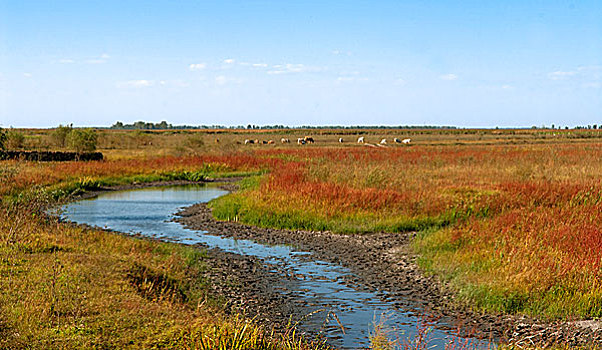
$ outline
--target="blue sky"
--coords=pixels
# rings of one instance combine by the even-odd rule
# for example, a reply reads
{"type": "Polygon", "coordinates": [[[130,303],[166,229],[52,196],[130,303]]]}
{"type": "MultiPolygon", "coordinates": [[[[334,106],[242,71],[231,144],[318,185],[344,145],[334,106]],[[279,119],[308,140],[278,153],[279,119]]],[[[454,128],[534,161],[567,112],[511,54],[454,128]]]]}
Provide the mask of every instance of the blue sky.
{"type": "Polygon", "coordinates": [[[166,120],[174,124],[196,124],[375,125],[450,125],[474,127],[602,124],[602,0],[568,1],[307,1],[290,3],[279,1],[0,1],[0,127],[49,127],[63,124],[108,126],[118,120],[125,122],[166,120]]]}

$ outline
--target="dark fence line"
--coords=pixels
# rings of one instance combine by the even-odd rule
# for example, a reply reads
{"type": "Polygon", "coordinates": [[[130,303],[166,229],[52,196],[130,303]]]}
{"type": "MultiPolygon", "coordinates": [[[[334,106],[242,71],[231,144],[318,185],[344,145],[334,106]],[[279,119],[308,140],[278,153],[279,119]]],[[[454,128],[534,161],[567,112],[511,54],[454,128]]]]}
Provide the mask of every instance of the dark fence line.
{"type": "Polygon", "coordinates": [[[7,160],[11,159],[31,161],[94,161],[103,160],[103,154],[99,152],[87,152],[83,153],[71,152],[62,152],[58,151],[54,152],[50,151],[0,151],[0,160],[7,160]]]}

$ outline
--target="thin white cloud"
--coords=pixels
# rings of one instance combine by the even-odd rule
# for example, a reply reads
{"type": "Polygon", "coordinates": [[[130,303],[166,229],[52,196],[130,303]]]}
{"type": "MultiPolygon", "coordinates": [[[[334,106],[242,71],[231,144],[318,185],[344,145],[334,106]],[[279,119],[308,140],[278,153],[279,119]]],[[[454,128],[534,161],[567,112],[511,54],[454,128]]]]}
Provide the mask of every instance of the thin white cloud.
{"type": "Polygon", "coordinates": [[[99,56],[100,57],[85,60],[86,63],[91,64],[101,64],[106,63],[111,56],[105,53],[104,53],[99,56]]]}
{"type": "Polygon", "coordinates": [[[32,74],[28,72],[24,72],[26,73],[23,73],[23,76],[27,78],[31,78],[32,76],[32,74]]]}
{"type": "Polygon", "coordinates": [[[194,71],[202,70],[206,68],[206,64],[204,63],[194,63],[189,65],[189,70],[194,71]]]}
{"type": "Polygon", "coordinates": [[[150,80],[141,79],[139,80],[132,80],[119,82],[117,83],[117,87],[122,88],[144,88],[154,86],[154,81],[150,80]]]}
{"type": "Polygon", "coordinates": [[[548,74],[548,77],[552,80],[562,80],[567,79],[576,75],[578,73],[575,71],[556,71],[548,74]]]}
{"type": "Polygon", "coordinates": [[[286,64],[285,66],[288,71],[294,73],[299,73],[308,71],[308,67],[302,64],[286,64]]]}
{"type": "Polygon", "coordinates": [[[363,77],[351,76],[339,76],[337,79],[337,83],[344,83],[363,82],[368,81],[368,78],[363,77]]]}
{"type": "Polygon", "coordinates": [[[502,85],[501,88],[505,90],[510,90],[514,88],[512,85],[506,84],[504,85],[502,85]]]}
{"type": "Polygon", "coordinates": [[[332,50],[331,53],[332,54],[336,56],[344,55],[345,56],[352,56],[352,52],[350,51],[346,51],[335,49],[336,50],[332,50]]]}
{"type": "MultiPolygon", "coordinates": [[[[268,67],[268,64],[264,63],[258,63],[242,62],[238,62],[238,65],[244,67],[264,68],[268,67]]],[[[229,64],[235,63],[233,59],[231,62],[225,62],[229,60],[227,60],[223,62],[229,64]]]]}
{"type": "Polygon", "coordinates": [[[271,75],[287,74],[292,73],[301,73],[316,72],[324,70],[318,67],[307,66],[303,64],[296,64],[288,63],[283,65],[273,65],[267,73],[271,75]]]}
{"type": "Polygon", "coordinates": [[[72,64],[76,62],[72,59],[60,59],[58,62],[62,64],[72,64]]]}
{"type": "Polygon", "coordinates": [[[590,65],[586,66],[581,66],[577,68],[578,71],[582,71],[597,72],[602,72],[602,65],[590,65]]]}
{"type": "Polygon", "coordinates": [[[455,74],[451,73],[447,74],[445,74],[440,76],[439,78],[443,80],[450,81],[457,80],[458,78],[459,77],[455,74]]]}
{"type": "Polygon", "coordinates": [[[356,78],[354,77],[338,77],[337,80],[337,82],[351,82],[356,81],[356,78]]]}
{"type": "Polygon", "coordinates": [[[589,65],[587,66],[581,66],[571,70],[561,71],[556,71],[548,73],[548,79],[555,81],[562,81],[573,84],[579,84],[581,87],[598,89],[602,84],[602,65],[589,65]]]}
{"type": "Polygon", "coordinates": [[[244,80],[240,78],[234,78],[223,75],[219,75],[214,78],[214,82],[218,85],[221,86],[235,84],[241,84],[245,81],[244,80]]]}
{"type": "Polygon", "coordinates": [[[229,58],[230,59],[226,59],[222,62],[226,64],[231,64],[235,63],[235,59],[229,58]]]}

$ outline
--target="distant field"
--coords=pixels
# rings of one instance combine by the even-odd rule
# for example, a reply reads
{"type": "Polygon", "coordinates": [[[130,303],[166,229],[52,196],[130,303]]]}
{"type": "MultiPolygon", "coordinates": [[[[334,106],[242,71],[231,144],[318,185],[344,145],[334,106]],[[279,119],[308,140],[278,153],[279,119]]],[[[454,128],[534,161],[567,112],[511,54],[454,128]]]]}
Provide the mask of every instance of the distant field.
{"type": "MultiPolygon", "coordinates": [[[[243,190],[212,202],[214,213],[219,219],[240,221],[259,226],[333,231],[354,234],[381,231],[397,234],[413,231],[419,232],[411,245],[425,270],[449,281],[463,302],[488,311],[530,314],[551,319],[602,318],[602,182],[602,130],[348,130],[267,130],[137,131],[99,130],[98,150],[105,154],[105,162],[29,163],[2,161],[0,194],[13,197],[35,188],[85,189],[105,183],[205,176],[212,173],[253,175],[243,182],[243,190]],[[364,136],[368,143],[375,144],[386,138],[386,148],[356,144],[357,136],[364,136]],[[244,139],[275,140],[273,145],[244,145],[244,139]],[[296,144],[296,138],[312,135],[316,143],[302,146],[296,144]],[[393,137],[412,139],[410,145],[392,144],[393,137]],[[291,138],[291,144],[280,144],[280,138],[291,138]]],[[[25,134],[22,149],[54,149],[49,130],[17,130],[25,134]]],[[[50,235],[41,247],[56,245],[57,237],[50,235]]],[[[13,219],[3,216],[4,229],[8,230],[13,219]]]]}
{"type": "MultiPolygon", "coordinates": [[[[375,144],[386,138],[388,147],[403,146],[393,142],[394,138],[404,139],[410,137],[412,145],[481,145],[549,143],[553,144],[569,142],[573,143],[588,142],[595,140],[602,141],[602,130],[584,129],[575,130],[545,129],[375,129],[321,129],[255,130],[237,129],[193,130],[122,130],[100,129],[98,133],[98,149],[110,157],[134,157],[151,155],[184,155],[211,152],[231,152],[237,150],[247,150],[259,147],[284,148],[299,147],[296,143],[297,137],[312,136],[316,142],[309,147],[334,146],[339,147],[362,146],[357,144],[358,137],[364,136],[366,143],[375,144]],[[274,140],[274,145],[243,145],[246,139],[264,141],[274,140]],[[286,145],[279,142],[283,138],[287,138],[292,142],[286,145]],[[339,138],[345,139],[343,144],[338,142],[339,138]]],[[[25,136],[20,149],[33,150],[57,150],[65,147],[58,147],[52,137],[52,130],[44,129],[15,129],[16,133],[21,133],[25,136]]]]}

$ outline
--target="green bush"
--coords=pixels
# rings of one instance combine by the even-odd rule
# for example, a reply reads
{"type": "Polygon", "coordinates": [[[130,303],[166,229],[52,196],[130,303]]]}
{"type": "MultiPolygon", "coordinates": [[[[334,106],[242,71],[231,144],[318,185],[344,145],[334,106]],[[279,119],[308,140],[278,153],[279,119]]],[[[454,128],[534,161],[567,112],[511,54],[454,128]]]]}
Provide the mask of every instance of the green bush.
{"type": "Polygon", "coordinates": [[[66,146],[66,142],[68,138],[68,137],[73,129],[71,126],[67,126],[59,125],[53,132],[52,130],[51,136],[56,146],[61,148],[66,146]]]}
{"type": "Polygon", "coordinates": [[[97,142],[97,135],[95,131],[91,129],[72,129],[68,135],[68,143],[71,148],[77,152],[91,152],[96,150],[97,142]]]}

